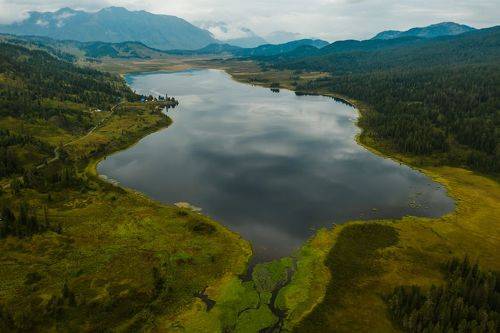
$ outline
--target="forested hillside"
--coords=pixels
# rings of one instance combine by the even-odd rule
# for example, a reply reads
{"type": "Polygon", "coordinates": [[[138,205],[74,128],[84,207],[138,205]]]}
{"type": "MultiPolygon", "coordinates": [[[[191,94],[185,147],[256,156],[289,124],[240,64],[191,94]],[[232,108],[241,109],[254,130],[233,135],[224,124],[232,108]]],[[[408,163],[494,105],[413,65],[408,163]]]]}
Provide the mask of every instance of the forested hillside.
{"type": "Polygon", "coordinates": [[[424,27],[419,27],[410,29],[406,31],[398,31],[394,30],[384,31],[377,34],[373,39],[389,39],[412,36],[426,38],[433,38],[442,36],[453,35],[457,35],[474,30],[475,28],[465,25],[459,24],[452,22],[443,22],[441,23],[435,24],[424,27]]]}
{"type": "Polygon", "coordinates": [[[324,77],[296,87],[298,91],[327,91],[344,95],[368,103],[372,108],[364,114],[361,125],[369,136],[380,139],[400,152],[423,156],[434,155],[440,162],[455,165],[465,165],[473,169],[490,173],[498,173],[500,166],[500,27],[475,31],[454,37],[443,37],[430,40],[410,39],[382,41],[375,40],[325,47],[321,55],[288,57],[261,58],[266,64],[281,69],[320,71],[330,72],[329,77],[324,77]]]}
{"type": "Polygon", "coordinates": [[[103,58],[140,59],[163,58],[168,56],[167,52],[151,48],[139,42],[125,42],[117,43],[95,42],[82,42],[71,40],[56,40],[48,37],[34,36],[18,36],[6,34],[0,34],[0,42],[22,46],[31,49],[37,49],[45,51],[60,59],[71,62],[75,62],[80,59],[92,61],[103,58]]]}
{"type": "Polygon", "coordinates": [[[128,100],[138,99],[138,96],[129,89],[122,80],[112,75],[87,68],[79,67],[67,62],[59,60],[43,51],[31,50],[18,46],[0,43],[0,117],[5,125],[1,127],[0,146],[0,177],[8,176],[14,173],[22,173],[28,165],[40,162],[51,155],[54,148],[58,143],[48,139],[51,135],[55,135],[60,131],[75,134],[82,133],[94,125],[96,120],[95,114],[91,112],[92,108],[108,109],[123,99],[128,100]],[[44,126],[52,129],[46,140],[34,137],[27,128],[36,126],[44,126]]]}

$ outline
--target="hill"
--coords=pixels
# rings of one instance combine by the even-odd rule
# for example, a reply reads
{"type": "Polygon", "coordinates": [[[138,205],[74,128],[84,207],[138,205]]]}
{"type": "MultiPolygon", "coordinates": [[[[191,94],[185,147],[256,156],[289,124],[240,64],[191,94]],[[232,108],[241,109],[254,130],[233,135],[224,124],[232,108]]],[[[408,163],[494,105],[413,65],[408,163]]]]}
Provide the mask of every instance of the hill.
{"type": "Polygon", "coordinates": [[[224,41],[225,43],[243,48],[252,48],[260,46],[268,43],[265,39],[257,35],[250,35],[250,36],[235,38],[224,41]]]}
{"type": "Polygon", "coordinates": [[[179,55],[204,55],[227,54],[236,57],[272,57],[285,54],[304,47],[310,50],[317,50],[329,44],[327,42],[322,40],[312,39],[303,39],[282,44],[267,44],[252,48],[243,48],[228,44],[212,44],[197,50],[177,50],[169,51],[169,53],[179,55]]]}
{"type": "Polygon", "coordinates": [[[74,62],[79,58],[89,58],[93,59],[108,58],[118,58],[143,59],[162,58],[168,56],[167,52],[151,48],[139,42],[105,43],[107,42],[81,42],[69,40],[56,40],[48,37],[32,36],[20,36],[0,34],[0,41],[6,42],[11,44],[20,45],[32,49],[38,49],[43,50],[61,59],[74,62]]]}
{"type": "Polygon", "coordinates": [[[492,62],[498,59],[500,26],[478,30],[456,36],[448,36],[431,39],[408,37],[386,40],[344,41],[333,43],[312,55],[306,53],[299,57],[282,58],[278,56],[269,58],[269,60],[277,65],[292,68],[299,67],[303,69],[329,71],[339,74],[345,72],[363,72],[376,70],[396,68],[401,69],[405,68],[455,64],[492,62]]]}
{"type": "Polygon", "coordinates": [[[281,44],[270,44],[262,45],[258,47],[249,49],[242,49],[232,53],[235,55],[242,57],[252,57],[271,56],[275,56],[293,51],[300,47],[307,46],[311,46],[318,49],[323,47],[329,44],[328,42],[322,40],[316,39],[303,39],[281,44]]]}
{"type": "Polygon", "coordinates": [[[125,8],[115,7],[109,7],[96,12],[88,12],[64,8],[54,12],[30,12],[29,17],[23,21],[7,25],[0,25],[0,32],[18,35],[33,35],[49,37],[61,40],[74,40],[84,42],[98,41],[116,43],[131,41],[140,42],[150,47],[163,50],[172,49],[199,49],[216,41],[208,31],[201,29],[178,17],[166,15],[158,15],[142,11],[129,11],[125,8]]]}
{"type": "Polygon", "coordinates": [[[382,32],[376,35],[373,39],[391,39],[405,37],[410,37],[433,38],[443,36],[457,35],[475,30],[475,28],[466,25],[462,25],[452,22],[444,22],[440,23],[431,25],[424,27],[413,28],[406,31],[401,31],[391,30],[382,32]]]}

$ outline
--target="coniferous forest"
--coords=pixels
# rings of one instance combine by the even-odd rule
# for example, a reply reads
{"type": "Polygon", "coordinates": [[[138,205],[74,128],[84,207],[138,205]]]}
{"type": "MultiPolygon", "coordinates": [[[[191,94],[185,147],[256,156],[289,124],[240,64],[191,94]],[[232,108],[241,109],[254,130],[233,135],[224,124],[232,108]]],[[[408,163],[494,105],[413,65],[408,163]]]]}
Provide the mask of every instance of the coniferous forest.
{"type": "Polygon", "coordinates": [[[333,44],[322,51],[322,55],[260,59],[266,64],[281,69],[324,71],[330,73],[329,77],[317,79],[295,87],[299,91],[328,91],[344,95],[367,103],[372,107],[364,116],[360,124],[370,136],[389,142],[399,152],[425,156],[435,154],[440,163],[463,166],[483,172],[497,174],[500,169],[500,28],[496,27],[454,37],[438,38],[432,41],[408,40],[400,44],[390,41],[377,41],[375,49],[373,41],[359,42],[352,46],[333,44]]]}
{"type": "MultiPolygon", "coordinates": [[[[124,82],[114,75],[89,68],[77,66],[69,62],[61,60],[43,51],[30,49],[5,43],[0,43],[0,117],[12,117],[28,124],[46,123],[72,133],[82,133],[94,125],[89,108],[108,109],[122,99],[135,100],[140,98],[127,87],[124,82]]],[[[13,152],[20,147],[28,147],[28,151],[35,152],[34,156],[51,156],[55,147],[47,142],[26,134],[21,127],[15,131],[7,129],[0,129],[0,177],[5,177],[26,172],[25,163],[13,152]]]]}
{"type": "Polygon", "coordinates": [[[391,316],[405,332],[457,332],[462,333],[475,332],[496,333],[500,327],[500,288],[499,275],[494,273],[481,270],[477,263],[471,264],[467,257],[461,261],[455,258],[446,264],[446,283],[441,286],[432,286],[427,292],[416,286],[396,288],[387,300],[391,316]]]}

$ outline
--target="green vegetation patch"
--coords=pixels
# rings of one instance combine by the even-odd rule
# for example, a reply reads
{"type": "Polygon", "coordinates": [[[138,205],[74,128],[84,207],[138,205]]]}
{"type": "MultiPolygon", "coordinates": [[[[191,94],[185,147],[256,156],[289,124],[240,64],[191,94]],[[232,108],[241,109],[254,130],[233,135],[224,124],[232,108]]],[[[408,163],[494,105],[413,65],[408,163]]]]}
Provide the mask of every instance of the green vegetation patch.
{"type": "Polygon", "coordinates": [[[397,244],[398,240],[398,231],[393,227],[376,223],[367,223],[353,224],[343,227],[336,240],[326,260],[326,265],[330,269],[332,276],[327,288],[324,301],[320,304],[310,313],[308,317],[299,324],[296,329],[297,332],[311,332],[318,329],[318,322],[327,331],[336,325],[332,322],[330,314],[338,307],[342,307],[344,303],[349,302],[350,293],[355,289],[361,278],[378,274],[383,269],[378,261],[380,257],[379,251],[383,249],[397,244]]]}
{"type": "Polygon", "coordinates": [[[252,273],[252,277],[256,288],[259,293],[272,292],[284,285],[287,281],[292,269],[293,261],[291,258],[285,258],[277,260],[267,263],[259,264],[255,266],[252,273]]]}
{"type": "Polygon", "coordinates": [[[329,252],[338,233],[338,228],[334,230],[320,229],[315,236],[302,246],[296,255],[294,271],[289,283],[280,289],[275,302],[275,306],[286,314],[284,320],[284,328],[290,330],[308,314],[323,300],[330,277],[330,272],[325,263],[325,259],[329,252]]]}

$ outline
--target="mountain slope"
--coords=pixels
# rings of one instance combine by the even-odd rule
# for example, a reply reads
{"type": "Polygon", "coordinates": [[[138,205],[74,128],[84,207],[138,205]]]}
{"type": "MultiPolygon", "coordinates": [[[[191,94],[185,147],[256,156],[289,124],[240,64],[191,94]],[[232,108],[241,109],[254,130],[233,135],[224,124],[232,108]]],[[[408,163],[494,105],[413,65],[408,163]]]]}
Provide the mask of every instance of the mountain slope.
{"type": "Polygon", "coordinates": [[[320,50],[320,54],[305,54],[299,57],[291,58],[275,58],[270,60],[278,66],[292,68],[299,67],[310,70],[331,71],[337,73],[347,73],[398,68],[405,68],[454,64],[491,62],[498,61],[500,48],[500,26],[478,30],[456,36],[448,36],[431,39],[404,37],[396,39],[385,40],[349,41],[334,43],[320,50]]]}
{"type": "Polygon", "coordinates": [[[287,54],[298,49],[307,50],[309,50],[308,54],[311,54],[313,50],[317,51],[328,44],[328,42],[322,40],[304,39],[276,45],[272,44],[267,44],[252,48],[243,48],[228,44],[222,44],[216,43],[197,50],[173,50],[169,51],[170,54],[183,55],[204,55],[227,54],[237,57],[270,57],[287,54]]]}
{"type": "Polygon", "coordinates": [[[7,43],[26,47],[30,49],[37,49],[45,51],[58,58],[66,61],[73,62],[80,58],[95,58],[93,59],[108,58],[147,59],[168,57],[168,52],[151,48],[139,42],[125,42],[117,43],[95,42],[81,42],[70,40],[56,40],[48,37],[32,36],[20,36],[0,34],[0,40],[7,43]]]}
{"type": "Polygon", "coordinates": [[[475,28],[465,25],[461,25],[456,23],[450,22],[444,22],[425,27],[413,28],[409,30],[405,31],[401,31],[391,30],[382,32],[376,35],[373,39],[380,39],[384,40],[405,37],[410,37],[433,38],[443,36],[458,35],[467,32],[475,30],[475,28]]]}
{"type": "Polygon", "coordinates": [[[174,16],[152,14],[144,11],[129,11],[125,8],[109,7],[94,13],[74,10],[69,8],[64,8],[54,12],[31,12],[29,17],[23,21],[9,25],[0,25],[0,32],[18,35],[31,35],[44,36],[59,39],[70,39],[84,42],[95,41],[116,43],[130,41],[136,41],[141,42],[150,47],[164,50],[171,49],[199,49],[216,41],[208,31],[198,28],[184,20],[174,16]]]}
{"type": "Polygon", "coordinates": [[[225,41],[228,44],[244,48],[252,48],[267,44],[267,41],[263,38],[257,35],[253,35],[255,36],[250,36],[237,38],[229,39],[225,41]]]}
{"type": "Polygon", "coordinates": [[[252,56],[259,57],[274,56],[287,53],[295,50],[300,47],[307,46],[311,46],[318,49],[324,47],[330,43],[322,40],[316,39],[304,39],[277,45],[271,44],[262,45],[258,47],[251,49],[242,49],[234,53],[236,56],[240,56],[247,57],[252,56]]]}
{"type": "Polygon", "coordinates": [[[289,42],[296,40],[299,40],[304,38],[304,36],[298,33],[289,32],[285,31],[275,31],[263,37],[271,44],[281,44],[289,42]]]}

